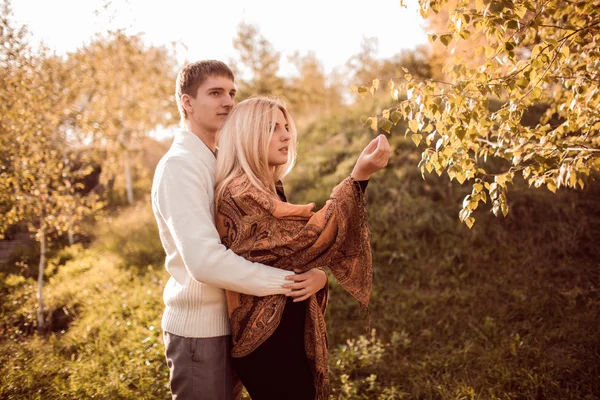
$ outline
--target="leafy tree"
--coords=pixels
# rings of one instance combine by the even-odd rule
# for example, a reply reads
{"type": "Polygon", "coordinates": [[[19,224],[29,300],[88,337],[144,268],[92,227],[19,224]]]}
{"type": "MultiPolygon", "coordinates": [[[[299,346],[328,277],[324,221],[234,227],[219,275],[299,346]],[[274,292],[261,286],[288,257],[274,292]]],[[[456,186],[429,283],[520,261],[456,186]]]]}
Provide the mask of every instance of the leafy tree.
{"type": "Polygon", "coordinates": [[[347,63],[347,67],[353,80],[357,82],[370,82],[374,77],[378,75],[380,71],[381,63],[377,58],[378,46],[378,40],[374,37],[364,37],[361,43],[361,51],[350,58],[347,63]]]}
{"type": "Polygon", "coordinates": [[[237,34],[233,41],[234,48],[238,51],[241,65],[236,67],[237,72],[246,69],[250,74],[252,79],[241,81],[239,86],[241,99],[253,95],[275,95],[280,96],[284,94],[284,80],[278,75],[279,71],[281,55],[265,37],[261,35],[257,26],[245,23],[240,23],[238,27],[237,34]]]}
{"type": "Polygon", "coordinates": [[[142,140],[153,129],[159,125],[168,125],[176,122],[177,112],[172,97],[176,71],[176,62],[174,56],[165,48],[145,45],[141,36],[127,36],[121,30],[103,35],[99,35],[87,46],[69,55],[69,62],[78,77],[82,88],[78,94],[79,114],[75,124],[75,131],[97,151],[104,155],[103,174],[110,179],[119,173],[115,169],[122,168],[128,202],[134,203],[132,170],[135,164],[135,156],[140,154],[142,149],[142,140]]]}
{"type": "MultiPolygon", "coordinates": [[[[435,171],[439,176],[444,172],[460,183],[470,181],[473,191],[465,197],[459,216],[470,228],[474,222],[473,213],[481,202],[490,202],[493,213],[506,215],[509,210],[507,199],[508,186],[519,174],[533,187],[546,186],[552,193],[562,186],[583,189],[595,171],[600,170],[600,10],[600,1],[516,0],[420,0],[420,13],[425,18],[443,10],[448,16],[447,30],[429,35],[430,40],[449,48],[461,43],[467,50],[470,37],[476,35],[475,46],[464,56],[459,55],[444,67],[444,80],[418,79],[405,69],[404,79],[388,81],[389,92],[397,104],[369,120],[371,127],[389,130],[403,118],[409,124],[406,132],[417,145],[426,145],[419,166],[422,173],[435,171]],[[541,109],[540,115],[532,119],[532,109],[541,109]],[[500,160],[495,163],[485,162],[492,159],[500,160]]],[[[377,79],[373,84],[356,87],[360,94],[376,90],[380,83],[377,79]]]]}
{"type": "Polygon", "coordinates": [[[286,80],[286,93],[289,101],[293,109],[294,115],[311,119],[314,119],[319,116],[330,115],[336,110],[338,110],[342,100],[342,85],[334,78],[326,76],[321,63],[313,52],[303,55],[296,52],[290,59],[297,68],[298,75],[286,80]]]}
{"type": "Polygon", "coordinates": [[[4,232],[9,226],[18,223],[26,224],[40,246],[37,294],[39,305],[37,313],[38,329],[43,330],[45,326],[43,289],[44,275],[48,245],[53,235],[65,233],[84,216],[95,210],[98,204],[93,196],[82,197],[77,192],[81,185],[78,181],[88,173],[88,169],[78,167],[75,162],[79,157],[66,139],[70,91],[76,84],[70,71],[59,57],[51,55],[43,48],[37,53],[28,46],[24,28],[13,28],[10,19],[10,10],[6,1],[3,6],[0,24],[0,39],[4,44],[0,51],[0,75],[4,80],[0,109],[2,115],[0,141],[3,165],[0,171],[0,201],[3,211],[0,221],[0,233],[4,232]]]}

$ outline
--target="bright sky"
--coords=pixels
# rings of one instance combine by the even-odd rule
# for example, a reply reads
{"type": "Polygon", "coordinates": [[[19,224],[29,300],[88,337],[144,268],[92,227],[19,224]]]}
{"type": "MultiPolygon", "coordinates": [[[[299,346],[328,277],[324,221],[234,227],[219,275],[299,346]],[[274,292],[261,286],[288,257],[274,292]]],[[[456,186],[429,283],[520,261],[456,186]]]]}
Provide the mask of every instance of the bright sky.
{"type": "Polygon", "coordinates": [[[405,49],[427,42],[422,19],[417,12],[417,0],[407,0],[408,9],[400,6],[399,0],[315,0],[293,1],[257,0],[232,0],[226,1],[184,0],[155,1],[151,0],[11,0],[15,18],[19,23],[28,25],[34,41],[42,41],[60,54],[74,50],[88,40],[94,33],[124,27],[131,33],[142,33],[149,42],[158,45],[176,42],[177,56],[180,63],[202,59],[219,59],[226,62],[237,56],[232,44],[239,22],[244,22],[257,25],[261,33],[282,55],[282,73],[288,75],[294,71],[286,58],[298,50],[302,55],[312,50],[323,64],[326,72],[344,64],[353,55],[359,52],[363,37],[377,37],[379,45],[379,57],[388,58],[405,49]],[[106,10],[103,4],[110,4],[106,10]]]}

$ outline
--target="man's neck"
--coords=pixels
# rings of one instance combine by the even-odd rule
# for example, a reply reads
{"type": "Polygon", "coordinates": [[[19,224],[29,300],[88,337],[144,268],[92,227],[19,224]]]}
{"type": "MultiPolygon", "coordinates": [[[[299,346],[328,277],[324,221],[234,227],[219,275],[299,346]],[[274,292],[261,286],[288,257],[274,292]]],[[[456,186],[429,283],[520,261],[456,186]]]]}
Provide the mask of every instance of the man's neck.
{"type": "Polygon", "coordinates": [[[186,121],[185,125],[184,125],[186,129],[195,135],[215,154],[216,149],[217,137],[217,132],[210,132],[197,126],[193,126],[189,121],[186,121]]]}

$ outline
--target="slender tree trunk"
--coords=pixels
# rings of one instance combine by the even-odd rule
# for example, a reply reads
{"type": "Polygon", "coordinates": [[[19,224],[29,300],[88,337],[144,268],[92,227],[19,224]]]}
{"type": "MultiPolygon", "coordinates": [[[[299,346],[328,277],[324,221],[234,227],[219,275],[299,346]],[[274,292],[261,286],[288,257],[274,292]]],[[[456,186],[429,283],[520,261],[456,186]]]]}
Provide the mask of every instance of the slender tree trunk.
{"type": "Polygon", "coordinates": [[[72,246],[74,243],[73,222],[72,221],[73,217],[73,213],[71,209],[69,209],[68,212],[68,230],[67,232],[68,236],[68,240],[69,246],[72,246]]]}
{"type": "Polygon", "coordinates": [[[130,205],[133,204],[134,200],[132,185],[132,179],[131,174],[130,161],[129,152],[126,150],[124,153],[124,164],[126,184],[127,196],[128,202],[130,205]]]}
{"type": "Polygon", "coordinates": [[[43,290],[43,284],[44,272],[46,261],[46,234],[44,218],[44,214],[42,211],[40,218],[40,256],[38,277],[37,286],[37,292],[38,306],[37,315],[38,327],[38,331],[41,332],[45,329],[44,308],[44,302],[42,288],[43,290]]]}

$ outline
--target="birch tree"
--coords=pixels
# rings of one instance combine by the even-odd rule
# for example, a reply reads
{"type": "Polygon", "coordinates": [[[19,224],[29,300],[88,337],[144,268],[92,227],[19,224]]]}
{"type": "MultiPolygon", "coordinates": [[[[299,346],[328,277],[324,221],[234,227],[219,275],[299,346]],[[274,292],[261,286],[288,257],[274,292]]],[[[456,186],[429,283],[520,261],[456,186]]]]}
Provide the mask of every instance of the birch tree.
{"type": "Polygon", "coordinates": [[[535,188],[544,187],[553,192],[562,187],[583,189],[592,175],[600,169],[600,1],[514,0],[419,0],[421,14],[424,18],[437,13],[448,13],[446,29],[429,34],[430,41],[449,48],[468,48],[470,37],[475,37],[469,52],[452,59],[445,66],[443,80],[417,79],[405,70],[404,78],[380,82],[378,78],[368,85],[357,85],[353,89],[362,95],[382,87],[386,88],[395,104],[380,115],[371,117],[368,121],[371,128],[389,131],[401,120],[406,120],[408,127],[405,134],[424,149],[419,166],[422,173],[444,173],[461,184],[468,182],[473,189],[464,199],[459,216],[470,228],[475,221],[473,213],[481,203],[487,204],[495,215],[507,215],[509,208],[507,196],[509,186],[518,175],[535,188]],[[523,119],[527,112],[538,105],[545,111],[533,122],[523,119]],[[490,159],[501,160],[495,169],[485,162],[490,159]],[[500,104],[496,109],[490,105],[494,100],[500,104]]]}

